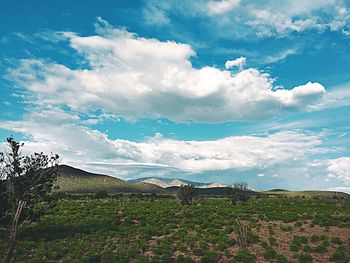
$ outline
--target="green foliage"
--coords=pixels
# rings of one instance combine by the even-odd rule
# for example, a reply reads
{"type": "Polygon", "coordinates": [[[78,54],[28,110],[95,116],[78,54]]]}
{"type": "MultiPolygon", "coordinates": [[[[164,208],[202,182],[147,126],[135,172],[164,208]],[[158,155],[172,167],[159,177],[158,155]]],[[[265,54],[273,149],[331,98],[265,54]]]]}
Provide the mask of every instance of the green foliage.
{"type": "Polygon", "coordinates": [[[195,196],[195,188],[193,185],[189,184],[190,185],[181,185],[179,189],[178,188],[177,197],[178,199],[182,205],[191,205],[193,204],[193,200],[195,196]]]}
{"type": "Polygon", "coordinates": [[[0,201],[1,205],[0,212],[0,225],[5,226],[9,233],[9,244],[3,260],[4,263],[9,263],[16,245],[17,235],[20,230],[19,227],[25,220],[37,220],[40,215],[40,210],[38,204],[51,201],[50,196],[52,190],[55,182],[58,176],[56,167],[57,168],[59,156],[57,155],[48,156],[38,152],[28,156],[22,156],[21,150],[23,143],[16,142],[12,136],[7,139],[9,151],[5,154],[0,152],[0,201]]]}
{"type": "Polygon", "coordinates": [[[180,263],[193,263],[195,262],[192,258],[184,256],[185,255],[179,255],[177,258],[177,262],[180,263]]]}
{"type": "Polygon", "coordinates": [[[311,254],[307,253],[301,253],[299,254],[298,254],[297,258],[300,263],[311,263],[313,262],[313,258],[311,254]]]}
{"type": "MultiPolygon", "coordinates": [[[[268,221],[272,218],[283,221],[286,212],[299,215],[302,221],[307,217],[311,220],[321,215],[339,216],[338,220],[344,223],[350,222],[350,201],[346,201],[344,206],[340,207],[333,203],[320,200],[278,199],[256,199],[252,198],[238,206],[227,206],[227,198],[213,197],[200,197],[200,205],[193,205],[185,208],[170,196],[157,195],[157,200],[152,203],[146,195],[141,196],[126,194],[109,194],[109,198],[103,199],[95,199],[95,194],[69,194],[59,196],[56,206],[46,208],[45,213],[37,223],[24,225],[16,251],[16,262],[87,262],[96,258],[106,262],[172,262],[178,259],[173,259],[174,252],[182,254],[188,262],[192,256],[198,261],[209,260],[212,252],[223,262],[224,257],[229,262],[253,262],[257,259],[248,249],[259,240],[257,228],[259,224],[258,220],[268,221]],[[231,254],[232,247],[239,247],[237,236],[238,231],[236,218],[244,226],[248,245],[246,249],[240,249],[237,254],[231,254]]],[[[319,241],[311,243],[312,237],[296,235],[290,244],[296,244],[299,252],[304,252],[305,247],[310,245],[313,253],[322,253],[315,251],[318,246],[329,247],[331,238],[326,235],[319,235],[319,241]]],[[[269,245],[275,236],[268,236],[265,241],[258,243],[252,247],[263,247],[269,252],[269,245]]],[[[287,258],[279,253],[277,246],[273,248],[277,252],[272,262],[287,262],[287,258]]],[[[269,229],[273,230],[276,236],[281,234],[279,225],[271,220],[269,229]]],[[[0,236],[0,256],[6,248],[3,241],[0,236]]],[[[326,255],[313,254],[315,262],[320,255],[323,259],[326,255]]],[[[257,257],[263,256],[257,249],[257,257]]],[[[337,254],[334,258],[342,258],[337,254]]],[[[267,222],[260,222],[263,226],[267,222]]],[[[297,252],[295,262],[299,255],[297,252]]],[[[331,257],[327,255],[329,261],[331,257]]]]}
{"type": "Polygon", "coordinates": [[[332,237],[331,240],[331,242],[338,245],[342,245],[343,243],[343,241],[339,238],[341,237],[335,236],[337,237],[332,237]]]}
{"type": "Polygon", "coordinates": [[[265,259],[271,260],[276,258],[277,254],[277,253],[274,249],[273,247],[269,246],[267,247],[266,247],[264,252],[263,254],[265,259]]]}
{"type": "Polygon", "coordinates": [[[277,254],[276,257],[277,262],[280,263],[288,263],[288,259],[282,254],[277,254]]]}
{"type": "Polygon", "coordinates": [[[95,198],[98,199],[108,198],[109,196],[108,192],[106,191],[100,191],[95,194],[95,198]]]}
{"type": "Polygon", "coordinates": [[[347,258],[345,252],[346,254],[346,250],[344,246],[339,246],[341,247],[338,247],[336,251],[334,253],[331,258],[332,261],[339,263],[347,263],[350,258],[347,258]]]}
{"type": "Polygon", "coordinates": [[[239,183],[234,184],[234,186],[227,186],[225,190],[226,195],[233,205],[236,205],[248,200],[248,184],[243,182],[239,183]]]}
{"type": "Polygon", "coordinates": [[[214,263],[218,262],[218,261],[220,254],[216,252],[210,251],[212,252],[209,252],[205,253],[201,259],[201,262],[204,263],[214,263]]]}
{"type": "Polygon", "coordinates": [[[255,255],[251,254],[249,250],[247,249],[243,249],[238,251],[236,256],[234,258],[237,262],[250,263],[256,262],[255,261],[255,255]]]}

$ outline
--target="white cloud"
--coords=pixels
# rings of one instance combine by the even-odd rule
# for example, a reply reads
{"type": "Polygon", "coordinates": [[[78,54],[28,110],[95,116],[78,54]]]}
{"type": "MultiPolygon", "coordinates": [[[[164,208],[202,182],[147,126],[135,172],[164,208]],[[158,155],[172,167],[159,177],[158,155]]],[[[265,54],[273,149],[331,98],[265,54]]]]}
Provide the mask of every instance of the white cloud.
{"type": "Polygon", "coordinates": [[[245,64],[246,62],[246,58],[244,57],[240,57],[234,60],[230,60],[226,61],[225,66],[226,69],[231,69],[229,68],[237,67],[241,70],[245,64]]]}
{"type": "Polygon", "coordinates": [[[170,19],[165,11],[158,7],[153,5],[148,5],[147,7],[143,9],[143,17],[147,25],[166,25],[170,23],[171,22],[170,19]]]}
{"type": "Polygon", "coordinates": [[[222,0],[220,1],[210,1],[207,3],[208,13],[209,15],[218,14],[224,13],[229,11],[239,6],[240,2],[240,0],[222,0]]]}
{"type": "Polygon", "coordinates": [[[269,55],[263,58],[263,62],[266,63],[270,64],[271,63],[275,63],[282,60],[286,59],[289,56],[293,55],[298,54],[298,50],[290,48],[286,48],[288,49],[282,50],[282,51],[272,55],[269,55]]]}
{"type": "Polygon", "coordinates": [[[347,184],[345,185],[350,185],[350,157],[340,157],[340,158],[329,160],[327,163],[327,170],[330,174],[329,175],[330,177],[334,177],[343,181],[347,184]]]}
{"type": "Polygon", "coordinates": [[[143,38],[121,29],[114,29],[105,21],[100,19],[95,28],[100,35],[81,37],[73,33],[64,33],[73,48],[80,53],[90,65],[89,69],[71,69],[65,66],[40,60],[22,60],[19,67],[8,71],[8,79],[31,92],[32,96],[29,100],[39,103],[59,106],[64,105],[76,111],[87,113],[92,110],[102,109],[106,112],[119,115],[129,120],[135,120],[142,117],[158,118],[163,117],[179,122],[189,121],[212,123],[217,123],[235,120],[253,120],[267,118],[288,110],[309,110],[325,92],[325,88],[319,83],[308,83],[292,89],[281,89],[275,90],[272,79],[267,74],[252,68],[246,69],[234,74],[228,71],[207,66],[197,69],[192,66],[190,58],[196,54],[189,45],[167,41],[163,42],[156,39],[143,38]]]}
{"type": "Polygon", "coordinates": [[[166,6],[159,7],[165,1],[153,0],[151,4],[167,13],[174,13],[188,17],[208,17],[206,26],[209,26],[205,30],[212,30],[217,35],[228,37],[238,37],[249,38],[253,35],[260,37],[283,37],[295,33],[311,30],[315,30],[319,32],[326,30],[342,32],[347,35],[350,30],[350,13],[348,7],[347,2],[343,0],[293,0],[295,1],[281,0],[254,1],[250,0],[243,1],[235,0],[209,1],[181,1],[180,5],[178,1],[168,2],[166,6]]]}
{"type": "Polygon", "coordinates": [[[281,132],[260,136],[233,136],[211,141],[185,141],[164,138],[159,134],[142,142],[135,142],[121,139],[113,140],[109,139],[106,134],[90,129],[79,124],[79,117],[73,114],[69,114],[57,108],[51,108],[40,112],[34,111],[24,116],[25,121],[9,121],[0,123],[2,128],[23,133],[31,138],[31,142],[26,143],[28,151],[36,151],[54,152],[61,155],[64,163],[75,165],[79,167],[83,167],[90,163],[98,167],[107,167],[113,166],[124,171],[126,166],[133,167],[137,166],[167,170],[174,169],[192,173],[199,173],[209,171],[235,169],[265,169],[279,164],[295,162],[300,162],[312,155],[331,151],[331,149],[321,146],[322,137],[311,133],[293,132],[281,132]]]}

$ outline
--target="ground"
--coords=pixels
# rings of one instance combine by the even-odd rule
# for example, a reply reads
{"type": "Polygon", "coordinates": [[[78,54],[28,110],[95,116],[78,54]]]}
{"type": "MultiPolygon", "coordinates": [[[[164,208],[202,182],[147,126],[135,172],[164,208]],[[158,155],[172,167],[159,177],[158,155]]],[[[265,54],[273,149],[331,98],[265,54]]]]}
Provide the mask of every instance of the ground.
{"type": "MultiPolygon", "coordinates": [[[[323,200],[284,198],[271,198],[251,199],[241,205],[232,206],[227,199],[222,197],[211,198],[207,197],[198,198],[194,206],[182,206],[171,196],[150,196],[142,198],[135,195],[124,197],[117,195],[95,200],[92,196],[82,195],[68,198],[61,197],[56,206],[46,210],[40,221],[25,225],[19,239],[14,262],[190,262],[313,262],[347,262],[350,252],[350,201],[342,200],[323,200]],[[246,248],[240,247],[239,242],[243,240],[247,243],[246,248]],[[245,236],[237,234],[242,230],[246,232],[245,236]]],[[[5,250],[6,242],[0,241],[0,254],[5,250]]]]}

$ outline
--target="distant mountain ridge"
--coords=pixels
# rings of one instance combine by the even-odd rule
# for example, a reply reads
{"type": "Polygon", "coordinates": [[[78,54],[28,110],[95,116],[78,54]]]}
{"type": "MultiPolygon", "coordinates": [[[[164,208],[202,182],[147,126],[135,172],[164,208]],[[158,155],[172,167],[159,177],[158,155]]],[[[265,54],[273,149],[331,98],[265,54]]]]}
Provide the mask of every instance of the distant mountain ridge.
{"type": "MultiPolygon", "coordinates": [[[[176,194],[182,183],[183,184],[193,184],[196,188],[196,193],[199,195],[225,195],[225,185],[218,183],[207,183],[193,182],[188,180],[151,177],[140,178],[135,180],[126,181],[112,176],[88,172],[83,170],[66,165],[59,165],[58,170],[59,176],[56,184],[60,188],[55,192],[80,193],[96,193],[101,191],[105,191],[109,193],[146,193],[169,194],[176,194]],[[163,183],[163,187],[156,183],[163,183]]],[[[342,198],[345,199],[349,199],[350,195],[342,192],[322,191],[290,191],[282,189],[272,189],[269,191],[256,191],[249,189],[248,194],[252,196],[259,196],[263,195],[270,196],[284,196],[294,198],[301,198],[302,196],[319,198],[326,197],[336,199],[342,198]]]]}
{"type": "Polygon", "coordinates": [[[198,188],[218,188],[227,186],[220,183],[215,182],[209,183],[195,182],[183,179],[175,178],[169,178],[149,177],[142,177],[144,178],[140,178],[127,181],[133,183],[139,182],[148,183],[149,183],[157,185],[163,188],[176,187],[178,187],[182,185],[191,184],[198,188]]]}

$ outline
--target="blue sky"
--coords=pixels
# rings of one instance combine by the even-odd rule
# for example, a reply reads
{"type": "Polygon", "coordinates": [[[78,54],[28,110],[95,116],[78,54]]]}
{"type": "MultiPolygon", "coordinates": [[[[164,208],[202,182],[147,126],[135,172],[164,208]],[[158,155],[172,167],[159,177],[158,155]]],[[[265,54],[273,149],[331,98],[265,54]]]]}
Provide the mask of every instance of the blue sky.
{"type": "Polygon", "coordinates": [[[148,176],[176,177],[199,181],[229,183],[247,181],[251,187],[258,189],[279,188],[296,189],[331,189],[350,192],[350,140],[349,135],[350,117],[350,5],[343,0],[265,1],[233,0],[211,1],[103,1],[34,1],[28,2],[3,0],[0,4],[0,135],[3,139],[12,134],[17,138],[26,142],[27,151],[58,152],[61,157],[61,162],[92,171],[105,173],[126,179],[148,176]]]}

